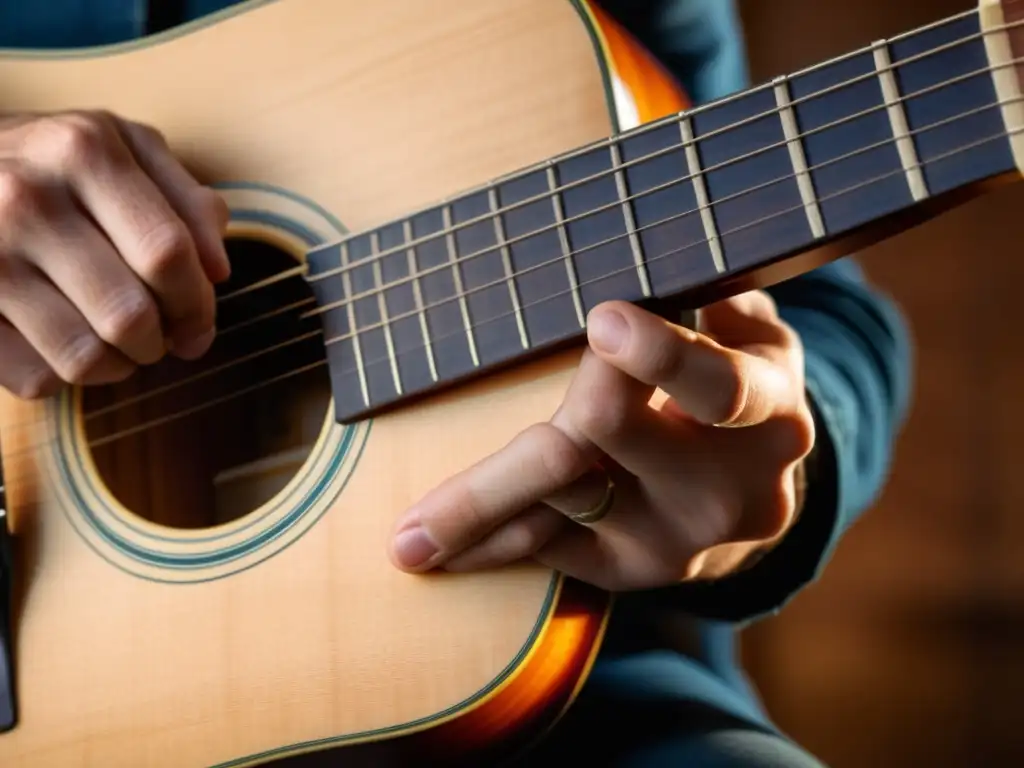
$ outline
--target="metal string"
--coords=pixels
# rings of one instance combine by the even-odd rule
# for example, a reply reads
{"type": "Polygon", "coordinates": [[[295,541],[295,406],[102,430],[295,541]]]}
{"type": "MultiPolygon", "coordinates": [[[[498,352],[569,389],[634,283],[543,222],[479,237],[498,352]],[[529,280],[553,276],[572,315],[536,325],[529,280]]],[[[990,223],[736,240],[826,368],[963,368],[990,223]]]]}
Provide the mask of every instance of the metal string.
{"type": "MultiPolygon", "coordinates": [[[[186,410],[173,413],[161,418],[146,422],[135,427],[103,437],[89,444],[95,446],[107,443],[130,434],[149,429],[170,421],[190,415],[195,412],[224,402],[278,382],[282,380],[308,371],[327,364],[325,359],[254,384],[216,399],[202,403],[186,410]]],[[[142,395],[95,412],[91,416],[109,412],[163,392],[218,372],[247,361],[258,355],[310,337],[317,333],[311,333],[273,346],[267,349],[250,354],[240,359],[234,360],[187,378],[183,381],[173,382],[163,387],[153,390],[142,395]]],[[[302,274],[305,268],[299,267],[279,274],[242,288],[230,294],[219,297],[217,301],[225,301],[253,290],[268,286],[287,278],[302,274]]],[[[1024,22],[1016,22],[979,34],[974,34],[923,53],[903,60],[892,66],[891,69],[934,54],[942,50],[948,49],[990,33],[1020,25],[1024,22]]],[[[903,96],[898,101],[903,102],[925,92],[949,85],[954,82],[988,72],[1003,66],[1010,66],[1021,60],[1016,58],[1014,61],[994,67],[989,67],[939,83],[926,89],[903,96]]],[[[1019,131],[1015,130],[1008,133],[1001,133],[964,146],[958,147],[951,151],[916,164],[922,168],[928,163],[936,162],[990,141],[1011,135],[1019,131]]],[[[819,198],[819,202],[836,197],[866,186],[883,180],[894,175],[905,173],[907,169],[902,166],[897,170],[877,176],[855,185],[838,191],[823,198],[819,198]]],[[[221,331],[222,335],[242,327],[250,325],[260,320],[309,303],[314,300],[308,299],[241,322],[221,331]]],[[[530,306],[552,300],[583,287],[588,284],[602,281],[620,273],[628,273],[637,270],[635,265],[580,284],[576,288],[549,296],[536,302],[521,307],[520,311],[530,306]]],[[[865,80],[877,77],[880,71],[874,70],[869,74],[850,79],[823,91],[808,95],[800,100],[792,100],[787,108],[794,106],[798,103],[819,96],[828,91],[835,90],[849,85],[860,80],[865,80]]],[[[946,119],[918,129],[910,133],[919,133],[977,113],[984,110],[1001,106],[1002,102],[996,102],[946,119]]],[[[724,237],[729,234],[764,222],[773,218],[800,210],[805,206],[802,204],[783,211],[779,211],[757,220],[743,225],[727,232],[720,233],[718,237],[724,237]]],[[[808,169],[810,171],[832,163],[837,162],[881,146],[892,145],[896,141],[895,137],[855,151],[808,169]]],[[[838,124],[859,118],[865,114],[885,108],[889,104],[885,104],[848,117],[799,135],[796,139],[801,139],[810,134],[821,131],[838,124]]],[[[647,260],[648,263],[672,256],[689,249],[708,242],[707,239],[691,243],[683,247],[660,255],[647,260]]],[[[766,147],[747,155],[735,158],[721,164],[717,167],[737,162],[778,147],[785,147],[790,141],[784,141],[770,147],[766,147]]],[[[641,131],[620,135],[607,141],[619,141],[646,130],[653,130],[662,125],[671,124],[671,119],[643,126],[641,131]]],[[[453,296],[419,310],[410,314],[417,315],[433,307],[462,297],[481,290],[485,290],[488,286],[483,286],[463,293],[459,296],[453,296]]],[[[623,235],[593,246],[566,254],[548,263],[555,264],[562,262],[566,257],[576,255],[582,251],[590,248],[602,246],[612,241],[627,237],[633,233],[627,233],[623,235]]],[[[797,174],[791,174],[747,190],[743,190],[737,195],[748,194],[757,189],[790,179],[796,178],[797,174]]],[[[619,172],[629,164],[624,163],[608,171],[573,183],[582,184],[597,178],[619,172]]],[[[741,122],[751,122],[773,114],[779,114],[782,110],[777,108],[749,118],[741,122]]],[[[643,229],[661,225],[673,219],[699,212],[699,208],[649,225],[643,229]]],[[[364,368],[387,362],[390,363],[390,356],[363,362],[364,368]]],[[[694,114],[704,109],[709,109],[719,105],[727,99],[684,113],[684,118],[694,114]]],[[[466,329],[462,328],[457,331],[432,339],[430,343],[435,343],[444,338],[464,334],[466,329]]],[[[468,256],[460,257],[464,259],[473,258],[483,253],[509,245],[506,242],[468,256]]],[[[975,12],[977,12],[973,10],[959,16],[937,22],[933,27],[945,24],[975,12]]],[[[37,426],[37,422],[33,421],[8,425],[8,428],[37,426]]],[[[505,317],[516,314],[511,312],[473,325],[475,327],[505,317]]],[[[540,200],[553,198],[559,190],[554,190],[535,198],[540,200]]],[[[754,89],[739,93],[729,98],[740,98],[761,89],[754,89]]],[[[414,246],[412,243],[404,243],[398,248],[393,252],[405,251],[414,246]]],[[[502,211],[493,211],[479,220],[486,221],[490,220],[502,211]]],[[[348,269],[368,265],[370,260],[363,260],[346,268],[348,269]]],[[[679,183],[693,177],[686,176],[666,184],[670,186],[679,183]]],[[[645,162],[653,158],[653,154],[640,158],[630,163],[645,162]]],[[[326,344],[341,340],[350,336],[342,336],[325,341],[326,344]]],[[[431,239],[444,234],[443,232],[433,232],[425,239],[431,239]]],[[[664,152],[672,152],[685,145],[681,144],[664,150],[664,152]]],[[[527,204],[533,200],[526,200],[502,210],[507,210],[515,206],[527,204]]],[[[826,66],[840,59],[818,65],[809,71],[826,66]]],[[[466,221],[452,229],[471,225],[473,221],[466,221]]],[[[657,188],[632,197],[638,198],[646,194],[652,194],[657,188]]],[[[437,268],[442,269],[452,268],[453,264],[449,263],[437,268]]],[[[387,252],[374,254],[374,258],[382,258],[387,252]]],[[[586,147],[576,152],[583,152],[590,151],[594,147],[586,147]]],[[[418,279],[425,272],[416,274],[408,279],[418,279]]],[[[732,124],[717,132],[722,132],[738,125],[732,124]]],[[[850,57],[858,55],[865,51],[859,51],[846,55],[850,57]]],[[[324,274],[318,276],[310,281],[328,277],[329,275],[324,274]]],[[[357,330],[361,332],[378,326],[369,326],[357,330]]],[[[422,345],[402,352],[412,351],[426,347],[422,345]]],[[[402,316],[391,317],[387,322],[393,322],[402,316]]],[[[500,286],[508,281],[502,280],[493,283],[500,286]]],[[[913,35],[922,31],[928,27],[906,34],[913,35]]],[[[584,216],[591,215],[597,211],[588,211],[584,216]]],[[[307,317],[320,312],[314,312],[301,316],[307,317]]],[[[703,169],[704,173],[714,169],[714,167],[703,169]]],[[[618,201],[613,207],[618,207],[623,201],[618,201]]],[[[537,231],[529,233],[529,236],[537,235],[537,231]]],[[[353,297],[347,301],[353,301],[361,297],[353,297]]],[[[533,268],[538,268],[546,264],[540,264],[533,268]]],[[[710,133],[699,139],[708,138],[710,133]]],[[[712,206],[718,202],[724,202],[725,199],[711,204],[712,206]]],[[[382,291],[372,291],[371,295],[382,291]]],[[[894,37],[889,42],[899,39],[894,37]]],[[[349,372],[348,368],[341,372],[349,372]]],[[[30,446],[25,450],[31,450],[30,446]]],[[[390,283],[387,288],[392,287],[390,283]]],[[[408,216],[402,219],[407,220],[408,216]]]]}
{"type": "MultiPolygon", "coordinates": [[[[160,425],[224,402],[327,364],[325,359],[273,377],[237,391],[177,412],[102,437],[90,442],[90,446],[98,446],[160,425]]],[[[892,176],[906,172],[902,167],[897,171],[881,174],[865,181],[843,189],[823,199],[830,199],[872,185],[892,176]]],[[[997,139],[1005,138],[1007,134],[1001,133],[971,143],[930,159],[928,163],[944,159],[997,139]]],[[[756,221],[725,232],[723,236],[804,208],[802,204],[771,214],[756,221]]],[[[705,241],[698,241],[660,255],[649,261],[654,261],[681,253],[705,241]]],[[[368,362],[363,362],[363,369],[391,361],[389,357],[380,357],[368,362]]],[[[524,307],[540,304],[571,292],[561,291],[524,307]]],[[[432,344],[443,338],[462,334],[466,330],[460,329],[433,339],[432,344]]],[[[614,272],[599,278],[584,282],[579,286],[599,282],[615,274],[614,272]]],[[[616,272],[625,273],[634,271],[636,267],[628,267],[616,272]]],[[[424,344],[405,351],[412,351],[425,348],[424,344]]],[[[1010,135],[1022,132],[1022,128],[1013,130],[1010,135]]],[[[342,369],[339,373],[349,372],[354,369],[342,369]]],[[[924,167],[927,163],[917,163],[917,167],[924,167]]],[[[505,313],[509,316],[515,313],[505,313]]]]}
{"type": "MultiPolygon", "coordinates": [[[[1024,24],[1022,19],[984,32],[971,34],[861,75],[856,76],[790,101],[787,105],[767,110],[721,127],[695,138],[616,165],[612,168],[559,186],[462,222],[432,232],[374,254],[371,258],[378,260],[480,223],[489,222],[499,215],[540,201],[551,200],[566,191],[614,175],[634,166],[726,133],[766,118],[776,116],[801,104],[861,82],[877,79],[879,75],[995,33],[1004,31],[1024,24]]],[[[650,123],[560,155],[444,200],[390,222],[374,227],[373,232],[405,222],[419,215],[462,200],[471,195],[489,190],[499,184],[520,178],[568,159],[639,136],[669,125],[678,124],[701,113],[767,89],[796,77],[870,51],[869,47],[774,81],[650,123]]],[[[1015,59],[1004,64],[982,68],[903,95],[897,104],[963,80],[1016,64],[1021,59],[1015,59]]],[[[842,119],[799,134],[794,139],[803,139],[822,131],[887,108],[890,104],[884,103],[842,119]]],[[[785,146],[791,141],[785,140],[701,170],[706,173],[785,146]]],[[[332,269],[308,278],[310,282],[317,282],[370,263],[371,259],[364,259],[357,263],[332,269]]],[[[350,234],[332,243],[317,246],[314,250],[335,247],[368,234],[364,231],[350,234]]],[[[934,25],[942,25],[977,12],[973,10],[934,25]]],[[[471,258],[494,248],[490,247],[462,258],[471,258]]],[[[688,175],[677,178],[677,183],[692,178],[688,175]]],[[[907,34],[914,35],[930,27],[907,34]]],[[[583,215],[589,215],[602,209],[596,209],[583,215]]],[[[892,38],[887,45],[901,38],[892,38]]],[[[535,230],[531,236],[543,230],[535,230]]]]}

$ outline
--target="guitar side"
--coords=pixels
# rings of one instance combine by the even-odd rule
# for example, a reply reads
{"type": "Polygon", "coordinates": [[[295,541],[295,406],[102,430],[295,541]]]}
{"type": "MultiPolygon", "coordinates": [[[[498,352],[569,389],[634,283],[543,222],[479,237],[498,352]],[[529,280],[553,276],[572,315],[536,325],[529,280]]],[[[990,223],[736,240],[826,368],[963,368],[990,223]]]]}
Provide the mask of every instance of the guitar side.
{"type": "MultiPolygon", "coordinates": [[[[150,440],[102,460],[90,452],[81,391],[36,404],[0,396],[0,433],[12,530],[19,563],[13,622],[22,721],[0,739],[0,763],[27,768],[91,766],[274,766],[363,765],[493,764],[540,738],[572,704],[598,652],[613,599],[602,591],[534,567],[470,576],[409,579],[382,562],[384,542],[396,515],[431,485],[495,449],[529,423],[549,417],[572,374],[579,352],[566,352],[446,393],[409,409],[346,429],[300,398],[295,412],[323,419],[297,475],[247,516],[209,529],[179,529],[180,503],[154,502],[164,513],[143,521],[105,488],[104,477],[119,476],[139,498],[181,492],[183,467],[168,443],[150,440]],[[287,694],[260,690],[246,675],[281,686],[287,694]],[[357,685],[338,675],[362,673],[357,685]]],[[[103,107],[158,126],[198,176],[219,184],[234,209],[230,237],[269,241],[300,260],[303,249],[348,229],[358,229],[548,156],[687,107],[685,96],[657,64],[598,8],[582,1],[445,0],[398,22],[409,6],[398,0],[369,4],[331,0],[251,0],[201,23],[130,45],[72,53],[0,51],[0,106],[7,110],[103,107]]]]}

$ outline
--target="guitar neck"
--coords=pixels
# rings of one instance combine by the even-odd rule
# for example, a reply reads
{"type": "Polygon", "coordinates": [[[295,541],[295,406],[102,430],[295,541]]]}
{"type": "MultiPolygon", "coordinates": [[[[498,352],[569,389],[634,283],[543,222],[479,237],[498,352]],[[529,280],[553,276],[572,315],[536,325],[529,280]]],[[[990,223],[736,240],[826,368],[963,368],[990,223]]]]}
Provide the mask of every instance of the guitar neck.
{"type": "Polygon", "coordinates": [[[984,2],[981,7],[695,109],[623,133],[509,175],[415,213],[309,252],[307,277],[316,296],[324,329],[338,421],[351,422],[414,397],[582,339],[589,310],[608,299],[641,303],[668,300],[689,307],[789,278],[849,252],[843,249],[874,241],[978,192],[982,182],[1016,175],[1024,163],[1024,116],[1018,62],[1024,55],[1024,2],[984,2]]]}

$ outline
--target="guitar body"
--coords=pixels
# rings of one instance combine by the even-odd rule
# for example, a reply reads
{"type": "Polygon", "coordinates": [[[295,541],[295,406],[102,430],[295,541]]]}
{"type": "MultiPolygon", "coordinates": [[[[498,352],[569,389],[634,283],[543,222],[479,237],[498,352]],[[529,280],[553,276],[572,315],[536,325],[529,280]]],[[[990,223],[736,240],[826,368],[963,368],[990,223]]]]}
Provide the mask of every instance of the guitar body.
{"type": "Polygon", "coordinates": [[[253,0],[199,23],[133,44],[78,52],[0,52],[0,110],[7,112],[102,108],[157,127],[199,179],[219,185],[232,209],[230,240],[235,275],[221,290],[221,326],[234,326],[201,364],[168,361],[122,384],[34,402],[0,398],[0,439],[17,563],[13,626],[19,722],[0,738],[0,765],[27,768],[491,764],[542,735],[570,705],[597,653],[610,605],[609,595],[531,565],[472,575],[408,576],[389,564],[385,546],[397,517],[430,487],[500,447],[529,424],[549,418],[563,396],[580,353],[563,352],[352,425],[336,424],[317,322],[273,310],[312,301],[304,281],[273,278],[301,261],[306,250],[568,149],[685,107],[685,99],[653,61],[594,8],[568,0],[374,0],[253,0]],[[309,342],[285,349],[300,329],[310,331],[309,342]],[[280,353],[252,357],[252,352],[279,343],[280,353]]]}

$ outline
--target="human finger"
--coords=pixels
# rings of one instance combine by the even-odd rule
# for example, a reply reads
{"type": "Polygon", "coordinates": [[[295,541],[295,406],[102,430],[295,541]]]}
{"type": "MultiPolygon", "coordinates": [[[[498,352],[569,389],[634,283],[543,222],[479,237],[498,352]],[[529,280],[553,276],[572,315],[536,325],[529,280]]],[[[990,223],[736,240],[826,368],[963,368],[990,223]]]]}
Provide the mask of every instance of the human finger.
{"type": "Polygon", "coordinates": [[[90,216],[95,220],[124,260],[157,297],[175,353],[190,359],[203,354],[213,341],[215,313],[213,288],[200,263],[196,244],[188,225],[181,219],[152,179],[144,172],[123,139],[115,118],[99,113],[67,113],[39,119],[21,128],[26,133],[20,143],[22,157],[34,167],[66,182],[90,216]]]}
{"type": "Polygon", "coordinates": [[[588,340],[597,355],[629,376],[665,391],[692,418],[707,425],[728,426],[745,426],[764,422],[779,410],[794,408],[800,395],[789,370],[763,357],[725,347],[704,335],[670,323],[636,306],[623,302],[609,302],[595,308],[588,319],[588,340]]]}
{"type": "Polygon", "coordinates": [[[209,280],[217,284],[230,277],[231,269],[223,238],[229,218],[229,209],[222,197],[214,190],[199,183],[185,168],[172,153],[164,137],[153,128],[126,120],[119,120],[125,137],[139,164],[157,185],[192,233],[200,261],[209,280]]]}
{"type": "Polygon", "coordinates": [[[4,361],[0,368],[0,386],[22,399],[30,400],[54,394],[63,383],[29,342],[6,319],[0,318],[0,355],[4,361]]]}
{"type": "Polygon", "coordinates": [[[502,449],[449,479],[431,491],[403,515],[391,544],[390,554],[396,565],[407,570],[424,570],[435,567],[481,540],[500,525],[580,475],[596,456],[584,453],[558,429],[547,422],[528,427],[502,449]]]}
{"type": "Polygon", "coordinates": [[[444,563],[444,569],[453,572],[461,572],[496,568],[528,558],[555,536],[569,524],[568,520],[560,513],[545,505],[536,505],[509,520],[479,542],[444,563]]]}
{"type": "Polygon", "coordinates": [[[164,355],[165,348],[159,312],[151,294],[115,251],[110,243],[59,188],[42,189],[16,171],[0,169],[0,173],[6,172],[2,183],[7,192],[1,196],[8,202],[0,208],[0,224],[6,232],[16,231],[22,254],[66,296],[101,338],[138,364],[154,363],[164,355]]]}
{"type": "Polygon", "coordinates": [[[63,381],[75,384],[99,384],[122,380],[133,372],[134,367],[130,361],[99,338],[84,317],[47,278],[24,261],[9,257],[0,257],[2,276],[0,280],[0,314],[31,344],[46,363],[63,381]]]}

